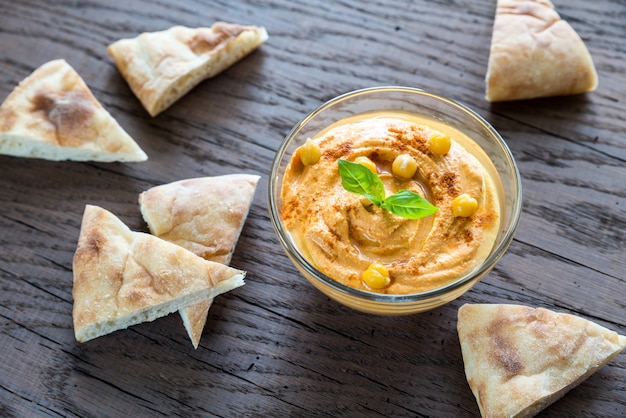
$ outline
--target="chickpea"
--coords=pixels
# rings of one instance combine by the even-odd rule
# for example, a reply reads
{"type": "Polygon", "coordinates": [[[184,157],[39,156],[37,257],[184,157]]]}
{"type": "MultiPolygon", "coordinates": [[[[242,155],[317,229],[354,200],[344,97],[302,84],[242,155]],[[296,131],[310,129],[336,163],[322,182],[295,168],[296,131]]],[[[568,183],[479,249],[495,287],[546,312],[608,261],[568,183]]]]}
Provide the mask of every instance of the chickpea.
{"type": "Polygon", "coordinates": [[[304,142],[306,143],[299,147],[298,151],[300,159],[303,165],[307,166],[312,165],[318,162],[320,158],[321,154],[320,147],[309,138],[304,142]]]}
{"type": "Polygon", "coordinates": [[[459,217],[469,217],[475,214],[478,207],[478,203],[476,199],[465,193],[458,196],[453,200],[452,205],[452,209],[454,216],[459,217]]]}
{"type": "Polygon", "coordinates": [[[444,155],[448,153],[451,147],[451,140],[449,136],[444,134],[439,133],[435,133],[430,137],[429,142],[431,151],[435,154],[440,156],[444,155]]]}
{"type": "Polygon", "coordinates": [[[402,154],[397,156],[393,162],[392,166],[392,170],[393,174],[405,179],[411,179],[415,174],[417,170],[417,163],[414,158],[407,154],[402,154]]]}
{"type": "Polygon", "coordinates": [[[365,156],[359,156],[353,161],[356,163],[363,165],[369,169],[372,173],[377,174],[377,168],[375,163],[369,158],[365,156]]]}
{"type": "Polygon", "coordinates": [[[390,277],[389,272],[386,267],[381,264],[377,263],[373,263],[368,266],[368,268],[362,272],[362,279],[366,286],[372,289],[381,289],[387,286],[390,282],[390,277]]]}

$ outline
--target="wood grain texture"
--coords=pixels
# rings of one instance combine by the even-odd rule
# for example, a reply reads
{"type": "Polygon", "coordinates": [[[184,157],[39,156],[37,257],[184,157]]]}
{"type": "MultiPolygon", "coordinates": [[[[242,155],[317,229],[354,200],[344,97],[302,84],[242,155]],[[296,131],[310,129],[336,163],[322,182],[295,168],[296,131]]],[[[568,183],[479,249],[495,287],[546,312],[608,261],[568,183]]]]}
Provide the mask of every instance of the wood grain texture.
{"type": "MultiPolygon", "coordinates": [[[[620,0],[554,0],[557,10],[578,31],[592,53],[601,80],[597,91],[586,95],[490,105],[484,99],[484,80],[496,0],[417,1],[391,0],[325,2],[316,0],[175,1],[0,1],[0,95],[2,99],[28,74],[49,59],[64,58],[79,72],[98,99],[149,155],[147,163],[127,164],[53,162],[0,156],[0,417],[182,416],[187,417],[345,416],[478,417],[477,405],[466,383],[456,329],[456,309],[465,302],[518,303],[574,313],[626,335],[626,181],[626,43],[626,4],[620,0]],[[404,317],[379,317],[358,313],[329,300],[307,283],[289,262],[275,237],[267,212],[267,182],[273,156],[284,136],[302,117],[328,99],[354,89],[381,85],[405,85],[423,88],[463,102],[485,117],[503,135],[519,165],[524,191],[523,217],[514,242],[495,270],[463,297],[429,313],[404,317]],[[176,314],[79,345],[72,330],[72,261],[85,204],[96,204],[113,212],[133,230],[146,231],[137,202],[138,193],[150,187],[184,178],[239,173],[259,174],[262,178],[231,264],[248,272],[246,286],[216,298],[199,349],[194,351],[176,314]],[[151,119],[118,73],[105,47],[117,39],[176,25],[207,26],[218,20],[266,26],[271,38],[261,48],[214,79],[206,80],[164,113],[151,119]]],[[[626,357],[623,353],[540,416],[547,417],[581,416],[626,417],[626,357]]]]}

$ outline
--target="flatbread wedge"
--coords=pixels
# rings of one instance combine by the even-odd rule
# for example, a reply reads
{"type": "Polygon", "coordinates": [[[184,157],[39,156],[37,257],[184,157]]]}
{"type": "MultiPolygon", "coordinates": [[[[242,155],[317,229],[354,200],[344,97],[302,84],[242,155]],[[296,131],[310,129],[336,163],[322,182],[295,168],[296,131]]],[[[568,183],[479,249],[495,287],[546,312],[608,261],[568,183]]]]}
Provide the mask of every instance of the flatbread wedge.
{"type": "Polygon", "coordinates": [[[73,296],[74,300],[73,313],[74,330],[77,341],[84,342],[112,332],[167,315],[182,308],[216,296],[243,285],[245,272],[217,263],[205,260],[179,246],[145,233],[133,232],[112,213],[97,206],[86,205],[82,221],[80,234],[73,262],[73,296]]]}
{"type": "Polygon", "coordinates": [[[467,379],[483,417],[532,417],[560,398],[568,391],[582,382],[604,365],[626,347],[626,337],[585,319],[564,313],[558,313],[542,308],[532,308],[518,305],[496,304],[466,304],[459,309],[457,327],[467,379]]]}
{"type": "Polygon", "coordinates": [[[143,33],[134,38],[119,40],[109,45],[107,49],[118,69],[136,96],[150,115],[154,117],[169,107],[202,81],[220,73],[253,51],[268,39],[266,28],[221,22],[216,22],[211,27],[191,28],[180,26],[175,26],[163,31],[143,33]]]}
{"type": "Polygon", "coordinates": [[[579,94],[595,90],[598,83],[598,77],[590,54],[582,39],[570,25],[559,16],[550,0],[498,0],[496,10],[486,77],[486,100],[493,102],[579,94]]]}
{"type": "MultiPolygon", "coordinates": [[[[181,246],[208,260],[226,264],[230,263],[235,247],[247,217],[259,179],[258,175],[244,174],[234,174],[221,176],[193,178],[153,187],[139,195],[140,210],[151,232],[161,238],[181,246]]],[[[209,309],[212,303],[212,298],[197,304],[185,307],[179,311],[185,327],[194,347],[197,348],[206,322],[209,309]]]]}
{"type": "Polygon", "coordinates": [[[118,161],[123,162],[145,161],[148,157],[137,144],[120,126],[98,101],[78,73],[63,59],[46,62],[16,86],[0,107],[0,153],[14,156],[36,158],[58,161],[64,160],[110,162],[118,161]]]}

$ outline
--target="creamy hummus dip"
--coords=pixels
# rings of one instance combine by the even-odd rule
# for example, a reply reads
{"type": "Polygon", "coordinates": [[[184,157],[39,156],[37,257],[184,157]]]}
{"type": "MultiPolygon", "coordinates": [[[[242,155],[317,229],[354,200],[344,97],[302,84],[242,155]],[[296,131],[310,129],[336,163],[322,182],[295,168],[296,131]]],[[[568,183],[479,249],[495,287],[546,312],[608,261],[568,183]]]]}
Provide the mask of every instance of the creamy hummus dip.
{"type": "Polygon", "coordinates": [[[500,225],[500,181],[489,159],[473,141],[460,132],[435,121],[404,113],[387,112],[363,115],[340,121],[309,140],[319,146],[320,156],[318,162],[305,166],[296,151],[285,172],[282,185],[282,220],[299,250],[316,268],[331,278],[353,288],[389,294],[408,294],[436,289],[456,280],[481,264],[491,253],[500,225]],[[383,182],[387,195],[406,189],[416,192],[439,208],[435,214],[419,219],[407,219],[375,206],[368,199],[343,189],[337,159],[355,160],[366,155],[376,166],[375,170],[383,182]],[[373,263],[379,263],[388,270],[390,280],[385,287],[372,289],[363,280],[363,272],[373,263]],[[417,162],[418,170],[412,178],[405,179],[393,174],[392,163],[399,154],[408,154],[417,162]],[[470,216],[455,216],[452,209],[454,198],[466,193],[478,202],[477,210],[470,216]],[[442,155],[432,152],[430,138],[437,135],[448,135],[451,140],[450,150],[442,155]]]}

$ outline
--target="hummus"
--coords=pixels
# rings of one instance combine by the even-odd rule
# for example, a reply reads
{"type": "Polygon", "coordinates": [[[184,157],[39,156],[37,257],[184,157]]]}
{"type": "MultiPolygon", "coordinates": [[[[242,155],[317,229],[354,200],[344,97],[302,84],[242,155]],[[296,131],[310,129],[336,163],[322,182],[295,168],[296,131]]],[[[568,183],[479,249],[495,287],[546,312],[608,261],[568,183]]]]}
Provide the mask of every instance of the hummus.
{"type": "Polygon", "coordinates": [[[296,246],[315,267],[334,280],[354,288],[388,294],[408,294],[436,289],[454,281],[480,265],[490,254],[499,230],[501,196],[497,172],[484,152],[470,139],[460,132],[438,122],[407,113],[386,112],[362,115],[337,122],[310,140],[321,148],[320,158],[316,163],[304,166],[296,151],[287,168],[282,183],[282,219],[296,246]],[[383,182],[387,195],[406,189],[416,192],[439,208],[436,214],[419,219],[406,219],[376,206],[363,197],[342,188],[337,159],[353,161],[360,156],[366,156],[376,164],[377,173],[383,182]],[[390,283],[382,289],[371,289],[362,281],[362,273],[373,263],[382,264],[389,271],[390,283]],[[409,154],[418,163],[417,173],[409,180],[392,174],[392,163],[399,154],[409,154]],[[468,194],[479,203],[474,215],[463,217],[453,215],[452,201],[461,194],[468,194]],[[429,146],[431,136],[444,133],[452,139],[450,150],[444,155],[436,155],[429,146]]]}

